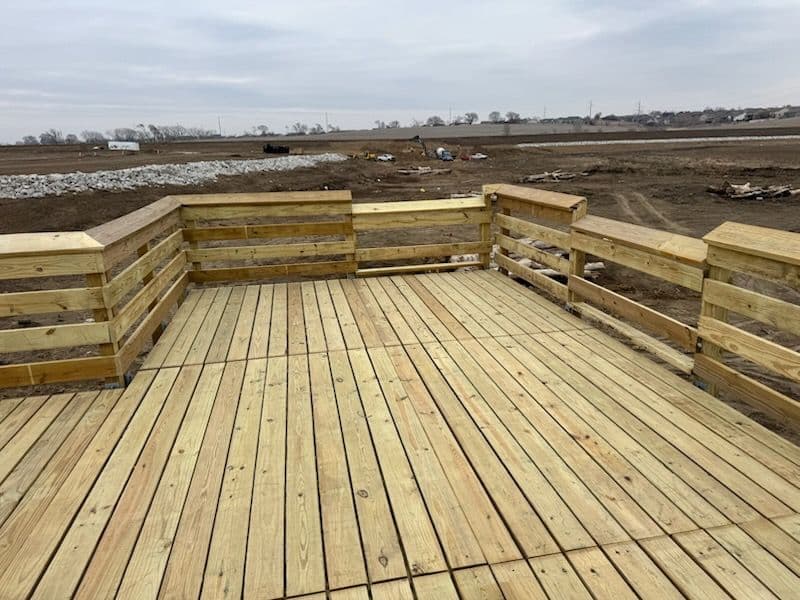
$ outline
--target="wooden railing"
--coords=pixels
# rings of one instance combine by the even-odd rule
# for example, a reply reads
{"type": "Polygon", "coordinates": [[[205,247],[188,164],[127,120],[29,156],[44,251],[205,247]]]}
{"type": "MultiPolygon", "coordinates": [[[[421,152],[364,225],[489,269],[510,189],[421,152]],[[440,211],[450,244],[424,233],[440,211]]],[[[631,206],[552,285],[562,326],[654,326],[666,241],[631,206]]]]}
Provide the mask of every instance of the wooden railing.
{"type": "MultiPolygon", "coordinates": [[[[729,313],[735,313],[800,338],[800,306],[735,284],[734,274],[742,274],[759,281],[768,281],[800,289],[800,234],[726,222],[703,238],[708,246],[709,273],[704,285],[702,311],[699,323],[699,334],[702,340],[701,353],[695,357],[695,373],[716,387],[732,390],[755,406],[769,411],[781,418],[800,422],[800,404],[795,400],[724,364],[723,351],[737,355],[789,381],[800,382],[800,352],[758,336],[729,323],[729,313]]],[[[758,288],[770,288],[759,284],[758,288]]]]}
{"type": "Polygon", "coordinates": [[[358,266],[357,276],[381,275],[425,271],[439,271],[474,266],[487,268],[492,247],[490,230],[492,217],[491,206],[483,196],[445,200],[369,203],[354,204],[353,209],[353,226],[357,237],[355,255],[358,266]],[[403,238],[413,231],[425,228],[433,228],[440,240],[447,229],[460,226],[472,226],[476,229],[472,239],[431,244],[408,244],[393,246],[370,246],[365,239],[369,233],[379,231],[383,234],[398,230],[403,238]],[[460,262],[420,262],[420,259],[438,258],[476,254],[476,259],[460,262]],[[396,262],[401,260],[407,264],[386,266],[367,266],[368,263],[396,262]]]}
{"type": "Polygon", "coordinates": [[[501,271],[536,286],[585,318],[600,321],[674,367],[697,376],[714,388],[730,390],[758,407],[791,419],[800,419],[800,404],[794,399],[747,376],[725,362],[723,352],[733,353],[790,381],[800,381],[800,355],[792,349],[746,331],[728,321],[729,310],[800,337],[800,306],[734,284],[734,272],[800,287],[800,235],[727,223],[702,240],[588,215],[586,198],[510,185],[485,186],[483,196],[444,200],[354,204],[347,191],[172,196],[86,232],[0,235],[0,277],[6,290],[0,297],[0,387],[25,386],[64,381],[103,379],[121,382],[151,339],[155,340],[190,284],[305,277],[363,276],[489,267],[492,248],[492,224],[496,230],[496,263],[501,271]],[[583,272],[588,257],[596,257],[682,287],[703,300],[697,328],[588,279],[583,272]],[[453,255],[467,255],[466,260],[450,261],[453,255]],[[498,210],[492,215],[491,200],[495,197],[498,210]]]}

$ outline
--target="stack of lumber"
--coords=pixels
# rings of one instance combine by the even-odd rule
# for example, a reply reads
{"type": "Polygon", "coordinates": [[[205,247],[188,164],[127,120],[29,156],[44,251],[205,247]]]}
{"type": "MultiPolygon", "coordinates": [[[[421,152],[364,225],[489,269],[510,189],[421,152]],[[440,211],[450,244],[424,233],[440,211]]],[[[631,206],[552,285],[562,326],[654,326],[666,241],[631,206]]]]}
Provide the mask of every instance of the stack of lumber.
{"type": "Polygon", "coordinates": [[[710,186],[706,189],[711,193],[727,197],[731,199],[759,199],[775,198],[800,195],[800,188],[794,188],[790,185],[755,186],[748,182],[744,184],[734,184],[726,182],[721,186],[710,186]]]}

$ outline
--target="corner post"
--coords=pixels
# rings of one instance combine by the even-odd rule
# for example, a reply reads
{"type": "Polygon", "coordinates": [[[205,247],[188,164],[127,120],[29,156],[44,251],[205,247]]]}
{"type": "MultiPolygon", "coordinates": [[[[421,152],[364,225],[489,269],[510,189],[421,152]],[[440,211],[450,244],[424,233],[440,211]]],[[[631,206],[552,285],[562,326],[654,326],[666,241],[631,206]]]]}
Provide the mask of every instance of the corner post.
{"type": "MultiPolygon", "coordinates": [[[[99,287],[103,289],[104,307],[93,309],[93,316],[96,322],[108,322],[110,331],[113,330],[114,307],[109,304],[106,299],[105,287],[109,280],[111,274],[109,270],[104,272],[86,274],[87,284],[91,287],[99,287]]],[[[112,333],[111,343],[103,344],[98,345],[101,356],[115,356],[115,369],[117,372],[116,376],[107,378],[107,383],[114,383],[124,387],[125,385],[124,373],[120,373],[120,366],[117,361],[116,356],[119,350],[119,343],[114,334],[112,333]]]]}
{"type": "MultiPolygon", "coordinates": [[[[570,240],[569,257],[569,271],[567,283],[568,288],[567,293],[567,301],[569,305],[580,300],[579,296],[569,285],[569,279],[574,276],[577,277],[583,277],[585,268],[586,258],[586,252],[574,249],[570,240]]],[[[571,223],[574,223],[584,217],[587,213],[587,201],[585,200],[572,210],[571,223]]]]}
{"type": "MultiPolygon", "coordinates": [[[[728,309],[709,303],[704,294],[701,303],[701,316],[707,316],[723,322],[728,322],[728,309]]],[[[700,339],[700,353],[718,362],[722,362],[722,348],[706,339],[700,339]]],[[[704,281],[710,279],[730,284],[732,276],[732,271],[723,267],[715,266],[709,266],[707,275],[704,281]]],[[[706,391],[710,394],[716,396],[719,390],[717,385],[710,382],[706,382],[706,391]]]]}

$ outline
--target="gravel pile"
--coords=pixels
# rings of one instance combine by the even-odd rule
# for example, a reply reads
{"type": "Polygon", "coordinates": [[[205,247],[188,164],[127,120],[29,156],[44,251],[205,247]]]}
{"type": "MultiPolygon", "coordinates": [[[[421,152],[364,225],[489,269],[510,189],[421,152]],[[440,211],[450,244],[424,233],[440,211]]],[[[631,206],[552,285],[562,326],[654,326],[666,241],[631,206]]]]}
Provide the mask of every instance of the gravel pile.
{"type": "Polygon", "coordinates": [[[35,198],[96,190],[108,191],[119,190],[130,190],[140,187],[170,185],[196,185],[216,180],[220,176],[228,176],[259,172],[284,171],[313,166],[326,162],[337,162],[347,160],[344,155],[329,153],[317,155],[301,156],[287,156],[255,160],[204,161],[179,164],[150,165],[125,169],[84,173],[80,171],[62,174],[0,176],[0,198],[13,199],[35,198]]]}

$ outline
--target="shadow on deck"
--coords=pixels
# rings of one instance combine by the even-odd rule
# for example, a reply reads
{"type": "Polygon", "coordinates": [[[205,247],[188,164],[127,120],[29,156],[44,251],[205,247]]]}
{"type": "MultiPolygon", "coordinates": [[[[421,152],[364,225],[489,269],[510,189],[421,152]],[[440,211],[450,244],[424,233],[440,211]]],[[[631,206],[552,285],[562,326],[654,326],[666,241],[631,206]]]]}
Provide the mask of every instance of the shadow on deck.
{"type": "Polygon", "coordinates": [[[488,270],[455,273],[193,289],[127,389],[0,401],[0,598],[83,598],[308,597],[317,598],[459,598],[797,597],[800,569],[800,449],[523,286],[488,270]]]}

